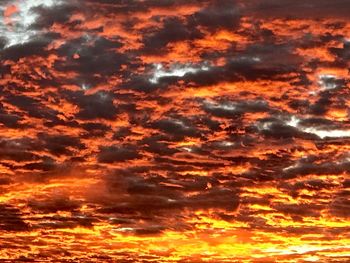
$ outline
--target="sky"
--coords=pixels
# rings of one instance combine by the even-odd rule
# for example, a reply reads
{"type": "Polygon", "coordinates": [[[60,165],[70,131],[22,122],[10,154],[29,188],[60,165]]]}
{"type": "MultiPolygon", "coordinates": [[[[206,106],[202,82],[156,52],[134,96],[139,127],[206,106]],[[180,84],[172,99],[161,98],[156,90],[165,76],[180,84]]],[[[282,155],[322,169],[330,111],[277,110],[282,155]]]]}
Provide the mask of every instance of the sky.
{"type": "Polygon", "coordinates": [[[350,263],[350,92],[349,87],[350,39],[349,0],[34,0],[0,0],[0,262],[29,262],[212,263],[309,263],[350,263]]]}

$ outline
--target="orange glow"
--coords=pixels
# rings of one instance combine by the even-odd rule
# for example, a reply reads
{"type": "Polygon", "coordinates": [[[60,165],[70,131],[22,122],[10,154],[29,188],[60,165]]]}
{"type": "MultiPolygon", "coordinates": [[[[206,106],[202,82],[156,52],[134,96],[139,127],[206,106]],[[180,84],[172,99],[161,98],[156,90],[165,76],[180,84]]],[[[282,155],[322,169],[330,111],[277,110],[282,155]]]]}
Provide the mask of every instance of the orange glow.
{"type": "Polygon", "coordinates": [[[156,1],[152,0],[105,1],[101,0],[8,0],[0,2],[0,61],[0,262],[63,262],[236,263],[273,263],[348,263],[350,258],[350,91],[349,87],[350,41],[349,2],[340,0],[327,1],[255,0],[156,1]]]}

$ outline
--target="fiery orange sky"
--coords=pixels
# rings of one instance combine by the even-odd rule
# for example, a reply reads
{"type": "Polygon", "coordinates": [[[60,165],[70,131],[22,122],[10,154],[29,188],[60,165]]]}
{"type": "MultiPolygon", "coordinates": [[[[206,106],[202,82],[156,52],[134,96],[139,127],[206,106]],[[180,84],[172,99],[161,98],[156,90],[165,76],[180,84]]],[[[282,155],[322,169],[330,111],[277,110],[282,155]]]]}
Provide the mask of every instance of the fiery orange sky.
{"type": "Polygon", "coordinates": [[[350,92],[349,87],[350,39],[350,2],[346,0],[15,0],[1,0],[0,7],[0,253],[0,262],[121,262],[164,263],[171,262],[194,263],[206,262],[221,263],[310,263],[350,263],[350,92]]]}

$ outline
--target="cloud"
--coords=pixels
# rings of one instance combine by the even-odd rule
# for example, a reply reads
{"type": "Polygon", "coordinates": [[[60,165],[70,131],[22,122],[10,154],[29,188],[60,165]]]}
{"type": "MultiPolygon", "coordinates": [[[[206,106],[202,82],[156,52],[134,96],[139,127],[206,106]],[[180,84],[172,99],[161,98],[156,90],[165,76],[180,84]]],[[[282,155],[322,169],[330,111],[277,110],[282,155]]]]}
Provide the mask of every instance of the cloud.
{"type": "Polygon", "coordinates": [[[10,47],[16,45],[21,45],[30,42],[34,38],[41,33],[31,28],[41,16],[36,12],[35,8],[52,8],[61,5],[63,1],[54,1],[50,0],[46,1],[42,0],[37,0],[21,1],[23,0],[17,2],[11,1],[6,2],[2,4],[2,10],[4,10],[5,17],[1,18],[0,26],[2,34],[6,39],[6,47],[10,47]],[[11,7],[13,11],[10,12],[11,7]]]}
{"type": "Polygon", "coordinates": [[[236,1],[229,0],[227,1],[214,1],[206,7],[193,14],[190,19],[190,20],[195,26],[199,26],[204,27],[210,30],[210,31],[214,31],[224,29],[231,30],[235,29],[239,25],[240,19],[240,13],[238,5],[237,6],[236,1]]]}
{"type": "Polygon", "coordinates": [[[348,2],[345,0],[337,0],[330,2],[323,0],[316,2],[310,0],[304,1],[288,1],[282,2],[274,0],[269,0],[267,1],[251,1],[246,5],[247,11],[253,11],[254,15],[269,18],[277,17],[284,18],[284,17],[292,19],[304,19],[302,18],[311,19],[333,18],[338,19],[346,19],[346,14],[343,10],[348,7],[348,2]]]}
{"type": "Polygon", "coordinates": [[[173,259],[182,262],[269,262],[276,261],[305,262],[315,260],[322,262],[347,262],[344,245],[348,239],[349,141],[349,77],[348,4],[345,0],[317,1],[163,0],[91,0],[79,1],[5,0],[0,3],[0,194],[0,258],[5,261],[69,261],[166,262],[173,259]]]}
{"type": "Polygon", "coordinates": [[[0,229],[4,231],[14,231],[16,232],[27,231],[30,229],[29,225],[24,222],[21,217],[21,212],[17,208],[7,205],[2,204],[1,206],[0,221],[0,229]]]}
{"type": "Polygon", "coordinates": [[[129,160],[132,160],[140,157],[140,155],[135,147],[130,145],[125,145],[127,146],[119,147],[117,146],[101,147],[100,150],[98,157],[99,162],[106,163],[121,162],[129,160]]]}
{"type": "Polygon", "coordinates": [[[192,40],[200,37],[201,35],[200,31],[188,25],[180,19],[176,17],[165,18],[162,22],[163,26],[159,29],[155,28],[155,30],[153,33],[152,31],[144,36],[143,41],[144,48],[143,52],[150,53],[157,53],[166,48],[167,44],[182,41],[188,40],[192,40]]]}

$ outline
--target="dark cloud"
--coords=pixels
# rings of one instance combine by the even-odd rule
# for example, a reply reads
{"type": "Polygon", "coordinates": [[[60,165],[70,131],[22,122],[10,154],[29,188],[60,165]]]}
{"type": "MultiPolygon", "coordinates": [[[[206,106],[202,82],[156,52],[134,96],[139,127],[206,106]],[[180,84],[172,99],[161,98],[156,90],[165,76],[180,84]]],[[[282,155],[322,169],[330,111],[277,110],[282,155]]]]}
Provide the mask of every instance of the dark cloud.
{"type": "MultiPolygon", "coordinates": [[[[263,43],[261,44],[254,44],[246,48],[246,50],[240,52],[239,56],[232,56],[232,54],[226,54],[225,60],[225,64],[221,66],[213,66],[206,70],[199,70],[196,72],[188,73],[181,77],[172,76],[168,77],[161,77],[158,84],[155,86],[165,86],[174,85],[180,80],[184,81],[192,86],[200,86],[213,85],[226,82],[237,82],[245,80],[253,81],[255,80],[270,79],[288,81],[295,79],[295,78],[286,76],[289,73],[298,72],[298,68],[302,60],[300,57],[292,53],[293,49],[290,45],[279,45],[268,43],[263,43]]],[[[147,89],[153,88],[150,84],[146,84],[149,86],[147,89]]],[[[139,80],[138,85],[142,85],[139,80]]]]}
{"type": "Polygon", "coordinates": [[[169,119],[164,119],[162,120],[156,121],[152,126],[157,129],[176,138],[180,139],[186,136],[193,137],[199,137],[200,135],[200,131],[196,129],[197,128],[193,126],[189,120],[185,120],[169,119]]]}
{"type": "Polygon", "coordinates": [[[337,194],[330,205],[330,209],[329,207],[330,212],[332,215],[341,217],[348,218],[350,217],[349,209],[350,205],[349,196],[350,198],[350,191],[346,190],[343,190],[338,193],[337,194]]]}
{"type": "Polygon", "coordinates": [[[74,148],[80,150],[86,149],[84,144],[80,142],[79,138],[74,137],[66,135],[48,135],[43,133],[39,133],[37,138],[43,142],[43,147],[48,150],[48,151],[54,155],[58,156],[63,155],[72,155],[72,151],[68,148],[74,148]]]}
{"type": "Polygon", "coordinates": [[[21,127],[21,124],[18,122],[22,120],[23,119],[19,116],[8,112],[7,111],[3,104],[0,104],[0,123],[1,123],[7,127],[10,128],[17,128],[21,127]]]}
{"type": "Polygon", "coordinates": [[[171,144],[167,143],[163,143],[158,141],[159,140],[161,136],[155,136],[153,137],[149,137],[144,139],[143,141],[144,145],[144,149],[149,152],[161,155],[161,156],[168,155],[172,155],[180,151],[176,149],[172,149],[168,146],[171,144]]]}
{"type": "Polygon", "coordinates": [[[283,204],[272,204],[272,207],[277,210],[285,214],[293,216],[299,216],[316,217],[320,216],[321,211],[323,207],[322,205],[306,204],[297,205],[287,204],[289,205],[283,204]]]}
{"type": "MultiPolygon", "coordinates": [[[[170,212],[174,216],[181,211],[185,209],[195,211],[202,209],[222,209],[231,212],[235,211],[239,204],[239,199],[236,191],[220,187],[218,183],[213,182],[214,187],[210,189],[206,189],[207,183],[206,179],[201,180],[193,177],[193,181],[187,183],[175,178],[172,180],[162,177],[154,175],[146,178],[124,171],[117,171],[116,173],[108,176],[108,184],[110,193],[118,199],[117,203],[113,205],[109,204],[104,204],[98,211],[105,214],[126,215],[131,215],[134,217],[145,220],[150,224],[157,222],[161,225],[155,228],[159,231],[172,226],[167,223],[166,217],[170,212]],[[184,195],[184,193],[191,191],[199,191],[191,196],[184,195]],[[171,187],[179,183],[179,187],[171,187]]],[[[122,220],[120,224],[130,224],[133,226],[132,222],[122,220]]],[[[152,234],[145,230],[143,234],[152,234]]]]}
{"type": "Polygon", "coordinates": [[[24,165],[21,168],[28,170],[35,170],[44,171],[49,172],[47,171],[52,171],[58,168],[58,163],[53,159],[49,157],[44,156],[41,161],[35,162],[31,162],[24,165]]]}
{"type": "Polygon", "coordinates": [[[73,13],[78,11],[78,6],[73,2],[75,1],[71,1],[71,3],[67,3],[53,7],[46,7],[42,5],[37,7],[32,10],[32,12],[35,12],[38,16],[37,20],[34,23],[31,27],[31,28],[36,29],[48,29],[56,23],[57,24],[64,24],[68,23],[73,13]]]}
{"type": "Polygon", "coordinates": [[[270,118],[265,118],[267,119],[262,119],[260,120],[260,124],[262,127],[260,132],[265,136],[270,138],[283,139],[289,139],[298,138],[305,139],[314,140],[318,138],[319,137],[313,134],[301,131],[297,128],[286,124],[282,121],[278,119],[270,118]]]}
{"type": "Polygon", "coordinates": [[[150,53],[158,53],[162,50],[166,48],[167,44],[181,41],[192,40],[201,37],[200,31],[186,24],[186,22],[176,17],[165,18],[163,22],[162,20],[163,25],[160,29],[150,33],[146,33],[143,40],[144,48],[143,52],[150,53]]]}
{"type": "Polygon", "coordinates": [[[251,101],[253,102],[241,101],[236,102],[234,101],[222,101],[216,104],[204,102],[203,106],[205,111],[213,115],[213,116],[229,118],[234,118],[241,115],[246,113],[261,112],[265,112],[269,111],[269,108],[267,103],[263,101],[251,101]]]}
{"type": "Polygon", "coordinates": [[[236,29],[239,24],[240,20],[239,10],[237,4],[236,6],[236,1],[229,0],[227,1],[214,1],[208,6],[204,8],[192,15],[189,19],[193,24],[193,26],[202,26],[210,30],[210,31],[214,31],[223,29],[232,30],[236,29]]]}
{"type": "Polygon", "coordinates": [[[266,0],[262,1],[249,1],[246,5],[246,9],[248,13],[252,12],[255,16],[267,18],[273,18],[280,17],[278,18],[301,19],[306,18],[311,19],[334,18],[343,19],[347,19],[346,11],[349,6],[348,1],[344,0],[336,0],[331,2],[324,0],[319,1],[315,2],[311,0],[303,1],[294,1],[288,0],[283,2],[276,0],[266,0]]]}
{"type": "Polygon", "coordinates": [[[19,162],[27,161],[31,161],[39,159],[39,156],[30,151],[34,149],[35,149],[34,144],[35,143],[28,138],[25,138],[17,140],[8,140],[7,138],[3,138],[0,142],[1,147],[0,154],[2,160],[11,160],[19,162]]]}
{"type": "Polygon", "coordinates": [[[4,60],[8,59],[9,60],[17,61],[21,58],[32,56],[48,56],[48,53],[46,49],[47,47],[51,42],[59,37],[59,35],[55,33],[48,33],[48,34],[38,37],[27,43],[19,44],[14,45],[3,49],[0,52],[0,58],[4,60]]]}
{"type": "MultiPolygon", "coordinates": [[[[28,96],[20,95],[15,95],[9,94],[7,97],[6,101],[11,104],[17,107],[21,110],[26,111],[30,117],[38,118],[43,119],[47,121],[53,122],[57,121],[57,116],[58,112],[54,110],[50,109],[43,105],[40,101],[40,99],[34,99],[28,96]]],[[[23,115],[20,113],[18,113],[19,116],[23,115]]]]}
{"type": "Polygon", "coordinates": [[[114,95],[108,92],[99,92],[92,94],[86,94],[82,91],[73,92],[67,91],[67,93],[65,96],[67,100],[75,104],[79,107],[79,112],[77,113],[77,117],[83,119],[87,120],[100,119],[98,118],[107,119],[115,119],[118,112],[117,108],[113,102],[114,95]]]}
{"type": "Polygon", "coordinates": [[[13,231],[18,232],[23,231],[27,231],[31,228],[30,227],[21,217],[21,211],[18,209],[9,205],[1,204],[0,208],[0,229],[4,231],[13,231]]]}
{"type": "Polygon", "coordinates": [[[82,85],[91,85],[93,86],[104,80],[109,76],[113,75],[120,74],[122,64],[128,64],[128,59],[127,55],[116,51],[123,45],[117,37],[113,39],[105,39],[107,38],[86,35],[86,36],[71,40],[60,47],[57,51],[58,55],[65,57],[65,59],[56,62],[54,66],[58,70],[63,72],[72,71],[76,72],[79,76],[78,78],[74,80],[75,84],[82,85]]]}
{"type": "Polygon", "coordinates": [[[349,162],[345,162],[341,163],[340,164],[327,161],[318,164],[313,162],[307,162],[309,161],[303,162],[302,161],[293,167],[289,167],[291,168],[286,170],[285,171],[282,175],[284,177],[288,178],[311,174],[328,174],[326,173],[337,175],[341,174],[345,172],[348,172],[350,168],[350,164],[349,162]]]}
{"type": "Polygon", "coordinates": [[[87,131],[85,136],[92,137],[99,137],[104,136],[107,132],[111,130],[112,129],[108,126],[101,123],[90,122],[82,124],[82,128],[87,131]]]}
{"type": "Polygon", "coordinates": [[[101,147],[99,152],[98,157],[99,162],[106,163],[122,162],[124,161],[136,159],[141,157],[141,156],[138,152],[136,147],[131,145],[125,145],[120,147],[118,146],[109,146],[101,147]]]}
{"type": "Polygon", "coordinates": [[[54,213],[58,211],[73,211],[79,208],[79,202],[75,201],[65,197],[55,197],[55,199],[43,200],[31,200],[28,204],[31,209],[45,213],[54,213]]]}

